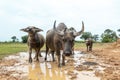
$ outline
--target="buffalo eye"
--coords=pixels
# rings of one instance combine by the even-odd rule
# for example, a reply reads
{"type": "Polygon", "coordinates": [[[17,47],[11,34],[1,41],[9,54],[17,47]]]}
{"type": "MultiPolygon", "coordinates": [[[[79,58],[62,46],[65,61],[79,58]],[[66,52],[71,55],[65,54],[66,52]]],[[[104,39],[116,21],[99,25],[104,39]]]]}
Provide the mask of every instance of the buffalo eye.
{"type": "Polygon", "coordinates": [[[27,28],[26,31],[29,31],[29,28],[27,28]]]}
{"type": "Polygon", "coordinates": [[[74,39],[71,41],[74,42],[74,39]]]}
{"type": "Polygon", "coordinates": [[[74,39],[71,39],[70,42],[74,42],[74,39]]]}
{"type": "Polygon", "coordinates": [[[32,29],[29,29],[29,31],[32,31],[32,29]]]}
{"type": "Polygon", "coordinates": [[[66,42],[67,40],[63,38],[63,41],[66,42]]]}

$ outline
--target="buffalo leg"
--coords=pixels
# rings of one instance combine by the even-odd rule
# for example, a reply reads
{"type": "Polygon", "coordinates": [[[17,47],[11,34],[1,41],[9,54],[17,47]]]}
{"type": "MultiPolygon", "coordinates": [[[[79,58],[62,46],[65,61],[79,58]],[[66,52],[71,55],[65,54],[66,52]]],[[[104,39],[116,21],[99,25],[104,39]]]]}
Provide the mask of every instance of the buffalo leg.
{"type": "Polygon", "coordinates": [[[60,67],[60,55],[58,55],[58,67],[60,67]]]}
{"type": "Polygon", "coordinates": [[[62,65],[65,65],[65,56],[66,55],[62,54],[62,65]]]}
{"type": "Polygon", "coordinates": [[[91,44],[91,50],[92,52],[92,48],[93,44],[91,44]]]}
{"type": "Polygon", "coordinates": [[[36,51],[34,59],[37,61],[39,61],[38,57],[40,49],[39,51],[39,49],[35,49],[35,53],[36,51]]]}
{"type": "Polygon", "coordinates": [[[87,53],[88,51],[88,45],[87,47],[87,53]]]}
{"type": "Polygon", "coordinates": [[[40,56],[38,57],[42,57],[41,52],[41,50],[38,55],[40,56]]]}
{"type": "Polygon", "coordinates": [[[34,59],[38,58],[37,57],[37,49],[35,49],[35,55],[34,59]]]}
{"type": "Polygon", "coordinates": [[[90,46],[90,51],[92,51],[92,43],[90,46]]]}
{"type": "Polygon", "coordinates": [[[45,61],[47,60],[47,54],[49,50],[49,49],[46,44],[46,50],[45,61]]]}
{"type": "Polygon", "coordinates": [[[36,49],[36,61],[39,61],[38,57],[40,49],[36,49]]]}
{"type": "Polygon", "coordinates": [[[54,55],[54,51],[52,51],[52,55],[53,63],[55,60],[54,55]]]}
{"type": "Polygon", "coordinates": [[[58,61],[58,67],[60,67],[60,50],[57,50],[56,53],[57,53],[58,61]]]}
{"type": "Polygon", "coordinates": [[[89,46],[89,51],[91,51],[91,46],[89,46]]]}
{"type": "Polygon", "coordinates": [[[32,63],[32,59],[31,55],[32,51],[32,48],[29,48],[29,63],[32,63]]]}
{"type": "Polygon", "coordinates": [[[74,48],[73,46],[72,53],[74,56],[74,48]]]}
{"type": "Polygon", "coordinates": [[[38,57],[42,57],[42,56],[40,51],[38,55],[40,56],[38,57]]]}

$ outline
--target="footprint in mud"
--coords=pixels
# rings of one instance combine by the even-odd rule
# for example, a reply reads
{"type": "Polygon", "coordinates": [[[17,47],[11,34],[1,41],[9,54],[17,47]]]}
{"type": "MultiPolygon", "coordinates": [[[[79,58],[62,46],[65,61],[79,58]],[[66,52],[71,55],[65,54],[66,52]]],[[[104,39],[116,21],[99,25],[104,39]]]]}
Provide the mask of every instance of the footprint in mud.
{"type": "Polygon", "coordinates": [[[93,66],[91,65],[95,66],[93,65],[98,65],[98,63],[94,62],[87,61],[82,63],[84,65],[93,66]]]}

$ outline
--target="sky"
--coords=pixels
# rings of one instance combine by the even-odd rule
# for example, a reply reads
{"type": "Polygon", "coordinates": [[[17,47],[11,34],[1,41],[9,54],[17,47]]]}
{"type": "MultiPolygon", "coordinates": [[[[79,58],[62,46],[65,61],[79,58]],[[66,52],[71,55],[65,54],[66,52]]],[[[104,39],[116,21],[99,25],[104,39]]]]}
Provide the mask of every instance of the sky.
{"type": "MultiPolygon", "coordinates": [[[[52,28],[53,28],[53,24],[55,20],[57,21],[56,24],[57,25],[62,22],[63,22],[67,25],[68,29],[69,27],[73,27],[78,31],[80,31],[82,26],[82,21],[84,22],[85,30],[85,32],[91,32],[94,36],[94,34],[98,34],[101,35],[104,31],[106,29],[110,29],[116,31],[118,30],[116,29],[120,29],[120,0],[0,0],[0,41],[10,41],[12,36],[16,36],[21,42],[21,36],[27,35],[27,33],[20,31],[20,29],[25,28],[29,26],[35,26],[39,28],[43,29],[43,32],[39,32],[45,36],[47,31],[48,30],[52,28]]],[[[79,40],[80,38],[80,36],[79,36],[75,39],[79,40]]]]}

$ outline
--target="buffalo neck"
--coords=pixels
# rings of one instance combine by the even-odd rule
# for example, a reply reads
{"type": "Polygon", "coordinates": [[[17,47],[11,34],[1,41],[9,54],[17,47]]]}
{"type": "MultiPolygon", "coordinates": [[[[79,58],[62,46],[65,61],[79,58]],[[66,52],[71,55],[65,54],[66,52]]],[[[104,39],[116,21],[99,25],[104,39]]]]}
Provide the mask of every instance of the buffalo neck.
{"type": "Polygon", "coordinates": [[[39,43],[39,38],[37,33],[33,34],[29,34],[29,37],[30,43],[39,43]]]}

